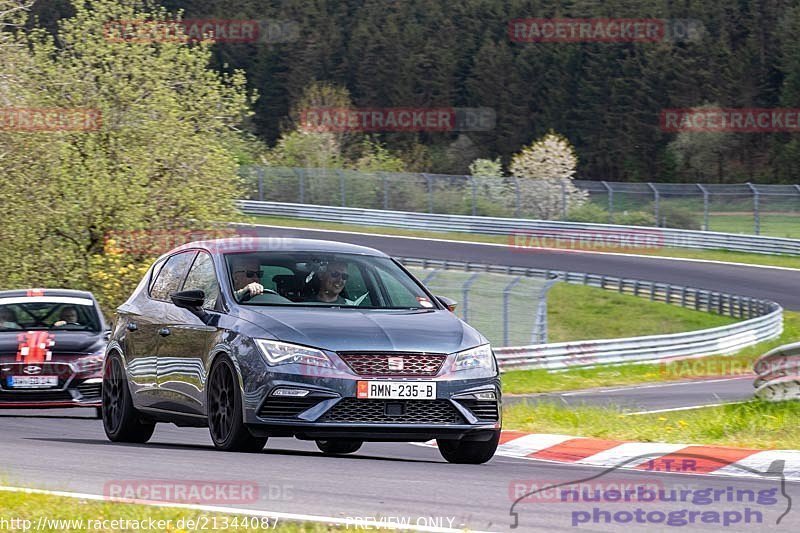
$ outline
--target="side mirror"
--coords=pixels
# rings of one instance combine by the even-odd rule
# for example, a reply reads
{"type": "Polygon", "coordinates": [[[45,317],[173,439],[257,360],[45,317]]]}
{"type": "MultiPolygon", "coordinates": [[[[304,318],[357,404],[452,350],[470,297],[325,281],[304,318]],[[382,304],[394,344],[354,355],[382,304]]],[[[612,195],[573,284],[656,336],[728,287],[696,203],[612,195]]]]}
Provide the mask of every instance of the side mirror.
{"type": "Polygon", "coordinates": [[[205,299],[204,291],[200,290],[187,290],[174,293],[169,296],[175,306],[187,309],[193,312],[197,312],[202,309],[205,299]]]}
{"type": "Polygon", "coordinates": [[[112,334],[112,330],[105,330],[104,333],[104,340],[109,341],[111,338],[112,334]]]}
{"type": "Polygon", "coordinates": [[[436,296],[439,302],[446,307],[450,311],[454,313],[458,303],[454,300],[444,296],[436,296]]]}

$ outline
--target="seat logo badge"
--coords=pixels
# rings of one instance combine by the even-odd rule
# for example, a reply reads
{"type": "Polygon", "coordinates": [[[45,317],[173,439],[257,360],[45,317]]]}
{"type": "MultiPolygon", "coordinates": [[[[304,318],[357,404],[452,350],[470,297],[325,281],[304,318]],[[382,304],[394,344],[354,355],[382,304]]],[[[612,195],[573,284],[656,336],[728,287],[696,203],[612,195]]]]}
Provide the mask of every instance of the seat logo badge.
{"type": "Polygon", "coordinates": [[[24,373],[30,375],[40,374],[42,372],[42,368],[38,366],[28,365],[30,366],[25,366],[23,370],[24,373]]]}
{"type": "Polygon", "coordinates": [[[404,361],[402,357],[389,357],[387,360],[388,369],[395,371],[402,371],[404,368],[404,361]]]}

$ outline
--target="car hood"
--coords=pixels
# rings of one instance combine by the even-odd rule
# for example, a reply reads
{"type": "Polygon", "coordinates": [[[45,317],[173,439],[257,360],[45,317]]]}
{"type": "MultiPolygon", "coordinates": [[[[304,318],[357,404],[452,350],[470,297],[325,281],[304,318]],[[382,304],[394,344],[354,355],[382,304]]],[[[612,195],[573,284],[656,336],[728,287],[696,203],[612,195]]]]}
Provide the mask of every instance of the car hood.
{"type": "Polygon", "coordinates": [[[0,356],[16,356],[22,346],[30,346],[35,350],[40,349],[51,352],[51,356],[69,355],[93,353],[104,349],[106,343],[103,332],[61,331],[54,331],[6,331],[0,332],[0,356]]]}
{"type": "Polygon", "coordinates": [[[470,348],[487,342],[478,332],[448,311],[438,310],[366,310],[346,309],[282,308],[271,307],[262,309],[244,309],[241,317],[262,327],[278,340],[335,351],[389,351],[412,352],[451,353],[470,348]]]}

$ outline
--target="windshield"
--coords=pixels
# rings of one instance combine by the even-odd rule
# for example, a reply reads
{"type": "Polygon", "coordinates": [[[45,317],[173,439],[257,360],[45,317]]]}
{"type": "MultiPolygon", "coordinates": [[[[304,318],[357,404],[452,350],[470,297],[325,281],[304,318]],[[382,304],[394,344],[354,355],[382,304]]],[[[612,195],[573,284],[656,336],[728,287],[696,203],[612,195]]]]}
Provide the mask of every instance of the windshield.
{"type": "Polygon", "coordinates": [[[254,253],[226,254],[226,261],[236,301],[246,305],[303,306],[373,309],[430,309],[436,307],[430,295],[408,274],[389,258],[358,255],[310,252],[272,253],[254,253]]]}
{"type": "Polygon", "coordinates": [[[87,298],[59,297],[46,298],[36,297],[31,298],[22,297],[18,298],[0,298],[0,331],[59,330],[100,331],[100,320],[93,301],[87,298]]]}

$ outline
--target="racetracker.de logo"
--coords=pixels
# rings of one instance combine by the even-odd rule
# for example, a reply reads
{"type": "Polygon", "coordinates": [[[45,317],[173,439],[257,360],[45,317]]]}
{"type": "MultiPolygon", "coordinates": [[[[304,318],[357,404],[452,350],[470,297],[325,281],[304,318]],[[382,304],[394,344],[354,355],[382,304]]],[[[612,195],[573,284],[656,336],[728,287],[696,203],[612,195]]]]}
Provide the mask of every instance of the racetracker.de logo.
{"type": "Polygon", "coordinates": [[[50,108],[46,107],[24,108],[11,107],[9,108],[0,108],[0,131],[35,132],[87,132],[98,131],[102,125],[102,114],[100,110],[91,108],[50,108]]]}
{"type": "Polygon", "coordinates": [[[487,131],[495,127],[496,118],[493,108],[456,108],[452,107],[438,108],[344,108],[321,107],[303,110],[300,114],[300,128],[305,131],[314,132],[414,132],[487,131]]]}
{"type": "Polygon", "coordinates": [[[181,43],[205,41],[211,41],[218,44],[225,43],[239,44],[246,43],[275,43],[296,41],[299,37],[299,26],[295,21],[278,20],[226,19],[206,18],[165,21],[141,20],[119,20],[106,23],[104,27],[104,35],[107,40],[113,42],[142,43],[162,43],[166,42],[181,43]]]}
{"type": "Polygon", "coordinates": [[[627,42],[649,43],[660,42],[679,42],[699,39],[705,33],[701,21],[690,19],[649,19],[627,18],[526,18],[510,20],[508,28],[509,39],[513,42],[528,43],[627,42]]]}
{"type": "Polygon", "coordinates": [[[159,501],[177,503],[206,504],[247,504],[256,502],[261,498],[258,483],[251,481],[199,481],[137,480],[113,480],[104,484],[103,495],[114,499],[159,501]]]}
{"type": "Polygon", "coordinates": [[[281,250],[286,249],[286,238],[280,237],[270,237],[258,239],[257,231],[239,228],[185,229],[176,228],[157,230],[111,230],[105,234],[105,247],[124,254],[148,256],[157,256],[194,241],[207,241],[216,240],[216,242],[205,244],[208,248],[219,253],[229,253],[253,251],[258,249],[269,250],[281,250]]]}
{"type": "Polygon", "coordinates": [[[635,251],[639,252],[656,250],[663,248],[664,240],[663,234],[659,231],[637,230],[575,230],[548,229],[544,230],[533,230],[525,232],[514,232],[509,235],[509,246],[516,252],[535,252],[540,250],[557,249],[572,251],[604,251],[608,252],[635,251]]]}
{"type": "Polygon", "coordinates": [[[800,108],[680,108],[663,110],[660,115],[660,126],[663,131],[672,133],[683,132],[728,132],[751,133],[776,132],[800,132],[800,108]]]}
{"type": "Polygon", "coordinates": [[[509,484],[509,500],[523,504],[556,503],[573,503],[588,500],[600,501],[601,497],[605,501],[629,503],[634,502],[652,502],[654,498],[652,495],[665,488],[663,482],[654,479],[650,480],[639,478],[622,478],[618,479],[602,479],[590,480],[574,483],[564,483],[563,479],[559,480],[525,479],[512,480],[509,484]]]}

